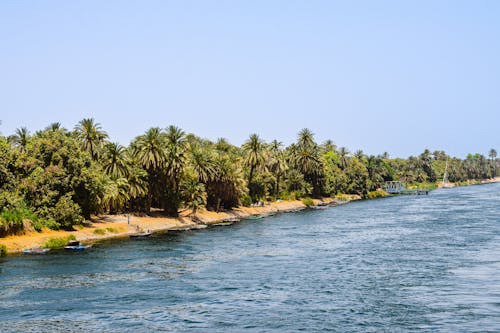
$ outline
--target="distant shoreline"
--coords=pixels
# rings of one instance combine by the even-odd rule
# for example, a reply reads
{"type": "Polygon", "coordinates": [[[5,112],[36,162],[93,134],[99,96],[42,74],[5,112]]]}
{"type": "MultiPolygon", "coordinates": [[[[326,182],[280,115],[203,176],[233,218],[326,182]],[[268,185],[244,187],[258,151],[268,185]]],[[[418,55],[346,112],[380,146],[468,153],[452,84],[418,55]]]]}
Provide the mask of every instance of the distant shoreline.
{"type": "MultiPolygon", "coordinates": [[[[500,182],[500,177],[496,177],[494,178],[483,180],[468,180],[465,184],[461,183],[455,183],[449,182],[446,184],[451,185],[451,187],[456,187],[465,186],[478,185],[485,184],[496,183],[500,182]]],[[[437,185],[438,188],[442,188],[444,183],[440,182],[437,185]]]]}

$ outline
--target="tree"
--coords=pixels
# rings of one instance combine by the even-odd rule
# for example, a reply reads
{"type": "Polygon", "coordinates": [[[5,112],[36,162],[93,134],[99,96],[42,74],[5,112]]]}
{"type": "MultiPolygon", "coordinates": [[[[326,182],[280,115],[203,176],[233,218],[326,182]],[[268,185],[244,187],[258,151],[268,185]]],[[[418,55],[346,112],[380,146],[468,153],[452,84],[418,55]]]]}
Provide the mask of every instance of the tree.
{"type": "Polygon", "coordinates": [[[25,152],[28,141],[30,137],[29,131],[26,127],[22,127],[17,129],[16,128],[15,134],[10,137],[9,136],[9,141],[16,147],[22,151],[25,152]]]}
{"type": "Polygon", "coordinates": [[[341,147],[338,152],[340,159],[340,168],[343,170],[345,170],[348,164],[349,159],[348,157],[350,153],[348,149],[344,147],[341,147]]]}
{"type": "Polygon", "coordinates": [[[243,144],[242,149],[245,155],[244,165],[249,168],[248,185],[250,192],[250,196],[252,196],[251,186],[254,176],[255,170],[264,165],[265,161],[263,150],[264,143],[257,134],[251,134],[248,140],[243,144]]]}
{"type": "Polygon", "coordinates": [[[488,155],[490,158],[490,163],[491,173],[492,177],[496,177],[497,173],[497,165],[496,161],[497,155],[497,151],[493,148],[489,150],[489,154],[488,155]]]}
{"type": "Polygon", "coordinates": [[[182,197],[185,205],[191,209],[191,215],[196,221],[196,213],[199,208],[205,206],[207,197],[204,184],[200,183],[195,176],[190,176],[183,182],[182,187],[182,197]]]}
{"type": "Polygon", "coordinates": [[[273,193],[276,196],[278,196],[280,192],[280,181],[288,169],[288,166],[285,160],[284,153],[281,148],[283,144],[276,140],[272,140],[271,144],[269,149],[270,151],[268,163],[268,168],[272,173],[275,177],[276,181],[275,182],[273,193]]]}
{"type": "Polygon", "coordinates": [[[178,215],[178,210],[181,200],[179,190],[180,180],[182,176],[186,159],[186,152],[187,144],[184,131],[175,126],[169,126],[166,130],[165,138],[166,150],[166,157],[165,170],[167,185],[165,189],[165,193],[164,209],[169,215],[176,216],[178,215]]]}
{"type": "Polygon", "coordinates": [[[145,134],[138,137],[135,140],[132,144],[133,155],[141,167],[142,167],[148,172],[148,198],[146,206],[146,212],[149,213],[152,205],[155,193],[158,195],[159,190],[162,179],[162,171],[167,162],[167,155],[165,147],[165,137],[160,128],[156,127],[149,129],[145,134]]]}
{"type": "Polygon", "coordinates": [[[107,143],[104,147],[104,156],[102,164],[106,174],[112,177],[117,178],[128,177],[129,173],[129,167],[128,162],[126,156],[126,152],[125,148],[118,143],[107,143]]]}
{"type": "Polygon", "coordinates": [[[299,132],[297,143],[296,145],[292,145],[290,150],[291,154],[291,159],[293,166],[297,169],[304,175],[304,179],[312,185],[312,196],[320,196],[323,190],[324,180],[324,175],[322,161],[320,160],[319,147],[314,141],[312,132],[308,129],[304,129],[299,132]]]}
{"type": "Polygon", "coordinates": [[[89,152],[93,160],[97,160],[99,156],[101,146],[102,146],[105,140],[108,136],[106,132],[102,130],[100,124],[95,122],[93,118],[85,118],[78,123],[75,128],[76,137],[80,140],[82,149],[89,152]]]}

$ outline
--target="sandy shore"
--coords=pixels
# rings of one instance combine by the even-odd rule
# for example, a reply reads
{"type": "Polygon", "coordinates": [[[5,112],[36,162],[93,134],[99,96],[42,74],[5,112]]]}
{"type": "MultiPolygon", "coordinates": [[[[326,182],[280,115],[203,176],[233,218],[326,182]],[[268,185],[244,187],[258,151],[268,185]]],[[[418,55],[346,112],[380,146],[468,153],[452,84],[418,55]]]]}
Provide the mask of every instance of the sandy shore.
{"type": "MultiPolygon", "coordinates": [[[[196,223],[190,216],[191,211],[183,210],[178,218],[159,216],[154,216],[116,215],[110,215],[96,216],[82,226],[75,226],[76,231],[58,231],[46,229],[41,232],[32,231],[21,235],[13,235],[0,239],[0,244],[6,245],[9,254],[19,253],[24,249],[43,246],[48,239],[55,237],[65,237],[73,234],[76,239],[86,244],[108,239],[128,237],[139,232],[165,232],[171,230],[185,230],[205,228],[209,225],[225,223],[234,223],[241,219],[256,216],[267,216],[282,212],[291,212],[307,208],[301,201],[295,200],[291,201],[280,201],[266,204],[260,207],[239,207],[227,212],[198,211],[196,223]]],[[[314,200],[315,204],[322,204],[333,203],[333,198],[325,198],[321,200],[314,200]]],[[[353,196],[352,200],[359,199],[353,196]]]]}

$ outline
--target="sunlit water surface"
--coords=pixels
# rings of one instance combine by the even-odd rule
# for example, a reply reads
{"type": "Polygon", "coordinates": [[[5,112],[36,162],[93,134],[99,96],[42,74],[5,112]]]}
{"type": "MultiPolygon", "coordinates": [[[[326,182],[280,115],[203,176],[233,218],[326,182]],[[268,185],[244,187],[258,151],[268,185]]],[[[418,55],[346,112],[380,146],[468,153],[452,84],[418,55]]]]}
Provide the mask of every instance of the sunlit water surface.
{"type": "Polygon", "coordinates": [[[304,211],[202,230],[166,234],[142,241],[124,240],[101,244],[85,253],[56,252],[43,256],[16,256],[0,260],[0,332],[274,332],[415,332],[500,332],[500,183],[434,191],[427,196],[406,196],[352,203],[324,210],[304,211]]]}

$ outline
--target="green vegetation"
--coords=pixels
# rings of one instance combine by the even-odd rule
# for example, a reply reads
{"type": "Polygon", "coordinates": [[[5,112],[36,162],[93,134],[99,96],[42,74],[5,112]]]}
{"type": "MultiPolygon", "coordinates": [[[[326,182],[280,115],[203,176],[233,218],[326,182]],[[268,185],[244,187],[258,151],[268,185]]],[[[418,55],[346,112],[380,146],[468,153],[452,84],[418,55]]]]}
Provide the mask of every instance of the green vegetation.
{"type": "Polygon", "coordinates": [[[74,235],[70,235],[66,237],[53,237],[46,241],[44,245],[42,246],[45,248],[53,249],[57,249],[62,248],[67,245],[70,240],[75,240],[75,236],[74,235]]]}
{"type": "Polygon", "coordinates": [[[107,227],[106,230],[107,232],[112,233],[118,233],[118,230],[114,228],[111,227],[107,227]]]}
{"type": "Polygon", "coordinates": [[[96,229],[92,232],[95,234],[100,235],[104,235],[106,234],[106,230],[104,229],[96,229]]]}
{"type": "Polygon", "coordinates": [[[345,199],[352,195],[368,198],[383,196],[379,190],[385,181],[400,180],[411,186],[433,186],[441,180],[447,162],[448,181],[461,183],[494,177],[498,174],[499,162],[496,151],[492,148],[486,157],[480,154],[472,154],[463,160],[451,157],[440,151],[431,152],[426,150],[418,156],[412,156],[407,159],[389,158],[388,154],[368,155],[358,150],[352,155],[346,147],[337,148],[331,140],[319,144],[315,142],[313,133],[306,128],[299,132],[296,142],[287,147],[277,140],[267,143],[255,133],[239,148],[222,139],[213,142],[185,132],[174,126],[151,128],[134,139],[128,147],[110,141],[106,132],[92,119],[83,119],[71,130],[64,129],[56,122],[45,129],[31,134],[27,128],[20,128],[10,137],[0,136],[0,237],[20,232],[30,223],[37,230],[44,228],[72,230],[93,214],[135,212],[149,214],[152,208],[162,210],[166,215],[177,216],[180,209],[190,209],[194,217],[199,209],[219,211],[267,200],[313,198],[327,196],[345,199]]]}
{"type": "Polygon", "coordinates": [[[367,199],[382,198],[388,196],[388,193],[381,189],[377,189],[376,191],[370,191],[366,196],[367,199]]]}
{"type": "Polygon", "coordinates": [[[312,199],[308,197],[307,198],[303,198],[302,201],[302,202],[305,206],[309,208],[309,207],[314,206],[314,203],[312,199]]]}
{"type": "Polygon", "coordinates": [[[0,257],[6,256],[8,252],[7,249],[6,245],[2,244],[0,244],[0,257]]]}

